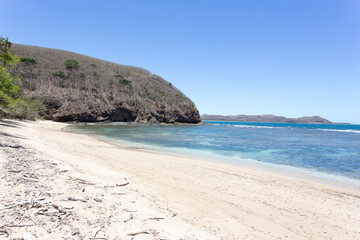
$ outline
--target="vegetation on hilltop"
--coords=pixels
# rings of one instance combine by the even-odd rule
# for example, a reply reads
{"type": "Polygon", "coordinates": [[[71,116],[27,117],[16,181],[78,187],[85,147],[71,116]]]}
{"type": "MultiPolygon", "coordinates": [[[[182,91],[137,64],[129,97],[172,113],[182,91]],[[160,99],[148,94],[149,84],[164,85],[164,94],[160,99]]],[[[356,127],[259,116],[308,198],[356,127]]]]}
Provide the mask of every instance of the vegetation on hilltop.
{"type": "Polygon", "coordinates": [[[15,44],[11,49],[12,53],[20,56],[21,60],[16,70],[19,79],[18,83],[21,88],[20,92],[21,96],[39,99],[47,109],[41,113],[44,118],[60,121],[118,121],[159,122],[189,122],[196,123],[200,121],[199,113],[193,102],[172,85],[159,76],[141,68],[117,64],[66,51],[15,44]]]}

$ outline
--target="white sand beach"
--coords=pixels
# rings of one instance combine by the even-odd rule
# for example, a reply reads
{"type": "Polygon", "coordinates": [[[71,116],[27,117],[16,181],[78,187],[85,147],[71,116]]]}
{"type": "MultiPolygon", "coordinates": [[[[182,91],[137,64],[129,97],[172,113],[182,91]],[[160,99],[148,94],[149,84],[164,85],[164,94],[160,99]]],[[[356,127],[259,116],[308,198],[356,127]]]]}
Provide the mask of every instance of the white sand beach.
{"type": "Polygon", "coordinates": [[[32,208],[25,210],[20,206],[0,211],[1,219],[0,226],[9,232],[0,236],[6,239],[20,238],[25,234],[30,234],[32,239],[199,239],[360,239],[360,192],[338,187],[246,168],[242,167],[165,154],[129,149],[84,135],[62,131],[68,124],[49,121],[23,122],[19,121],[12,121],[1,126],[3,143],[10,140],[23,147],[40,160],[29,165],[34,169],[34,176],[26,175],[23,181],[15,181],[14,176],[21,177],[22,172],[9,171],[9,162],[17,149],[3,145],[0,154],[1,165],[5,166],[1,170],[0,210],[16,199],[28,199],[32,189],[43,189],[38,197],[42,197],[58,205],[65,206],[73,211],[71,216],[61,215],[61,221],[51,216],[37,215],[36,219],[41,218],[42,225],[33,219],[38,210],[32,208]],[[11,220],[11,213],[23,214],[29,222],[32,218],[35,222],[34,226],[12,227],[5,221],[13,221],[12,224],[22,224],[26,221],[16,218],[11,220]],[[115,186],[125,181],[125,177],[129,180],[129,184],[122,186],[115,186]],[[76,196],[81,201],[69,201],[69,196],[76,196]],[[38,177],[36,182],[26,181],[38,177]],[[47,163],[55,169],[45,167],[47,163]]]}

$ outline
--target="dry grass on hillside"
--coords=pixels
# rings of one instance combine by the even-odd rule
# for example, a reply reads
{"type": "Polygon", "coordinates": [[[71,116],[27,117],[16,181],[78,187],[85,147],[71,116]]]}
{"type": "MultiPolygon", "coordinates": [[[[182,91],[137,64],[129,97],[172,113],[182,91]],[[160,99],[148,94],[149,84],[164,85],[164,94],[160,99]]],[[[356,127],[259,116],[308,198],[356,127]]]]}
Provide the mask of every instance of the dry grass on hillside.
{"type": "Polygon", "coordinates": [[[110,106],[115,106],[119,104],[125,104],[129,106],[149,111],[164,105],[167,109],[188,108],[196,109],[195,104],[171,84],[160,77],[146,70],[136,67],[121,65],[66,51],[15,44],[12,49],[12,53],[24,58],[18,70],[20,75],[20,84],[23,89],[23,94],[37,97],[51,93],[56,94],[67,94],[71,93],[74,96],[89,96],[98,100],[104,102],[110,106]],[[64,63],[69,59],[78,61],[78,69],[71,71],[66,69],[64,63]],[[31,60],[34,59],[35,63],[31,60]]]}

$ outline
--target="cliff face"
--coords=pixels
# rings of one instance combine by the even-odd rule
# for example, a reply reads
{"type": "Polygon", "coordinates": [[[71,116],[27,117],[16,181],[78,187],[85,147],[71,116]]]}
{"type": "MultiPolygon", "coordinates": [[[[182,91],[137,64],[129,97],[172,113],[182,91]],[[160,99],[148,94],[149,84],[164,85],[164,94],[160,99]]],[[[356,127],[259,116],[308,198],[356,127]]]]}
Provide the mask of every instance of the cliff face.
{"type": "Polygon", "coordinates": [[[41,114],[46,119],[58,121],[77,121],[84,122],[113,121],[158,122],[173,123],[177,122],[186,123],[200,123],[199,113],[194,103],[171,84],[160,77],[144,69],[112,63],[78,54],[59,50],[15,44],[12,48],[12,53],[22,58],[17,72],[20,77],[19,83],[22,89],[22,96],[41,99],[47,110],[41,114]]]}
{"type": "Polygon", "coordinates": [[[281,116],[269,115],[233,115],[229,116],[217,115],[207,115],[205,114],[200,116],[204,120],[222,120],[229,121],[250,122],[259,122],[280,123],[311,123],[328,124],[332,124],[332,122],[328,120],[318,116],[309,117],[291,118],[286,118],[281,116]]]}

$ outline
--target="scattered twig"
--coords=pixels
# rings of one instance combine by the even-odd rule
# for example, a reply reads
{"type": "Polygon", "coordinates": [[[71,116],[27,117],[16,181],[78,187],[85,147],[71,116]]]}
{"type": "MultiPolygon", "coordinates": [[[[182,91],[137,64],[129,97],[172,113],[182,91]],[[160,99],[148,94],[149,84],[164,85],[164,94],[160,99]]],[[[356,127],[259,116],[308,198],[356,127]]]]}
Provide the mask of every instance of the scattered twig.
{"type": "Polygon", "coordinates": [[[125,222],[125,223],[133,219],[134,219],[132,213],[129,218],[123,221],[125,222]]]}
{"type": "Polygon", "coordinates": [[[6,227],[26,227],[33,226],[36,224],[6,224],[2,226],[6,227]]]}
{"type": "Polygon", "coordinates": [[[76,181],[82,184],[91,185],[95,185],[95,184],[80,178],[74,177],[69,177],[70,180],[76,181]]]}
{"type": "Polygon", "coordinates": [[[124,179],[125,179],[125,182],[117,184],[115,185],[120,187],[122,186],[125,186],[129,184],[129,180],[126,176],[124,179]]]}
{"type": "Polygon", "coordinates": [[[92,230],[93,234],[94,234],[93,238],[95,238],[97,234],[103,227],[104,226],[99,226],[101,227],[97,227],[93,229],[92,230]]]}
{"type": "Polygon", "coordinates": [[[23,179],[27,181],[38,182],[38,179],[28,177],[22,176],[23,179]]]}
{"type": "Polygon", "coordinates": [[[129,233],[128,236],[135,236],[141,234],[151,234],[147,231],[138,231],[140,232],[129,233]]]}
{"type": "Polygon", "coordinates": [[[151,217],[153,218],[149,218],[149,220],[154,220],[159,221],[160,220],[164,220],[164,218],[160,217],[151,217]]]}
{"type": "Polygon", "coordinates": [[[88,201],[82,198],[73,196],[69,196],[67,200],[72,201],[79,201],[86,202],[88,201]]]}
{"type": "Polygon", "coordinates": [[[13,204],[11,206],[5,207],[1,209],[0,210],[0,211],[10,209],[20,205],[25,205],[29,203],[29,201],[21,201],[19,202],[13,202],[13,204]]]}
{"type": "Polygon", "coordinates": [[[123,211],[131,213],[136,212],[138,211],[134,210],[129,210],[124,208],[123,211]]]}

